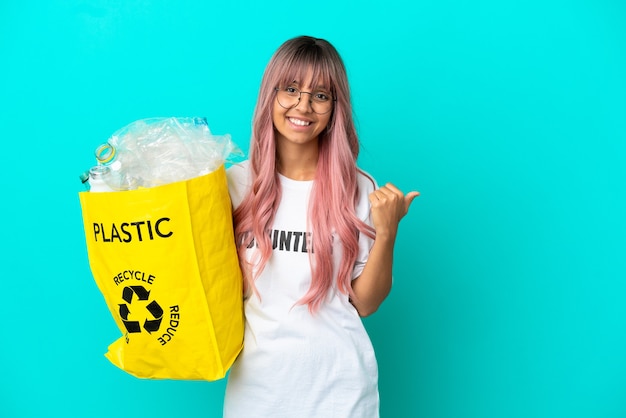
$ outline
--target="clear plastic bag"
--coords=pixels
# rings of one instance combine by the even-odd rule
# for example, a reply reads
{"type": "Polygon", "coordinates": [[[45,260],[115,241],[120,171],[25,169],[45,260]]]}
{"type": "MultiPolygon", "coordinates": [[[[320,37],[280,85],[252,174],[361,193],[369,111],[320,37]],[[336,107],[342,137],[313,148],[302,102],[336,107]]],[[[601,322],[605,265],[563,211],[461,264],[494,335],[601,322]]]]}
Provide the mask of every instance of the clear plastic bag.
{"type": "Polygon", "coordinates": [[[227,161],[229,157],[242,155],[241,150],[233,143],[229,134],[221,135],[214,135],[210,132],[206,118],[192,117],[171,117],[167,118],[152,118],[138,120],[116,131],[105,144],[113,148],[114,159],[105,160],[100,159],[98,163],[110,165],[112,174],[104,180],[113,190],[130,190],[142,187],[151,187],[186,180],[213,172],[227,161]]]}

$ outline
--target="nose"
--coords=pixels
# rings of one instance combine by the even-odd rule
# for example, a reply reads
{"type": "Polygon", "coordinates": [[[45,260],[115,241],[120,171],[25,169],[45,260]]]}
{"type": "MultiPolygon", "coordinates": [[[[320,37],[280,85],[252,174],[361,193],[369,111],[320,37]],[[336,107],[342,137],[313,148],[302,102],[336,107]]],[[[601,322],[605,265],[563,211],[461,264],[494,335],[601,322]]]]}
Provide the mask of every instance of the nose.
{"type": "Polygon", "coordinates": [[[293,108],[299,109],[299,110],[308,112],[312,111],[312,93],[308,92],[305,92],[301,91],[300,94],[298,101],[295,107],[293,108]],[[303,97],[304,94],[310,95],[308,97],[304,98],[303,97]]]}

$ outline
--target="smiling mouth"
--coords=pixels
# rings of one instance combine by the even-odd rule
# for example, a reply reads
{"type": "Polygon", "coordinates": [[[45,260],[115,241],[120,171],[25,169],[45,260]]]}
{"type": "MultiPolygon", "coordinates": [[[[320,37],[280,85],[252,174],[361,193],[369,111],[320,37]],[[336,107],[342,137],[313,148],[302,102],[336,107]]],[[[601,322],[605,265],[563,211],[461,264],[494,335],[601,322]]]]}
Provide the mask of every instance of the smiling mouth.
{"type": "Polygon", "coordinates": [[[289,121],[294,124],[298,126],[308,126],[312,123],[311,122],[293,118],[288,118],[289,121]]]}

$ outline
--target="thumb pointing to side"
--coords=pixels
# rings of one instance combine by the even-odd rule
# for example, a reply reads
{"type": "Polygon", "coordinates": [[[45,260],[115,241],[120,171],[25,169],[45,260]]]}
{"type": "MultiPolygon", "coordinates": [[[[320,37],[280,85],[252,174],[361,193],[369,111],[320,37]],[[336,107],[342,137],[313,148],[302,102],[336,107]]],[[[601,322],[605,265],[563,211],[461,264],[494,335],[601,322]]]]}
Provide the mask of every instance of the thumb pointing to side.
{"type": "Polygon", "coordinates": [[[414,199],[420,195],[421,194],[417,191],[411,191],[404,196],[405,212],[405,214],[408,213],[409,208],[414,199]]]}
{"type": "Polygon", "coordinates": [[[403,196],[403,212],[399,214],[398,222],[408,213],[410,205],[416,197],[420,195],[420,193],[416,191],[412,191],[403,196]]]}

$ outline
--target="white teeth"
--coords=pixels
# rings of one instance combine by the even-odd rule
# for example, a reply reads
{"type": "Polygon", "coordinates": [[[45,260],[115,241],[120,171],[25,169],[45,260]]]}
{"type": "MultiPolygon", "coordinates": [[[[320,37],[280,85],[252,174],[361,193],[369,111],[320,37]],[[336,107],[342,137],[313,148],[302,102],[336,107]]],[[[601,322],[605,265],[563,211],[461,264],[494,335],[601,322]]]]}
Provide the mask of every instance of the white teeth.
{"type": "Polygon", "coordinates": [[[291,118],[289,118],[290,122],[291,122],[294,124],[301,126],[306,126],[310,125],[310,122],[305,121],[297,119],[291,118]]]}

